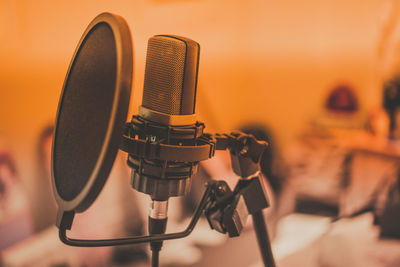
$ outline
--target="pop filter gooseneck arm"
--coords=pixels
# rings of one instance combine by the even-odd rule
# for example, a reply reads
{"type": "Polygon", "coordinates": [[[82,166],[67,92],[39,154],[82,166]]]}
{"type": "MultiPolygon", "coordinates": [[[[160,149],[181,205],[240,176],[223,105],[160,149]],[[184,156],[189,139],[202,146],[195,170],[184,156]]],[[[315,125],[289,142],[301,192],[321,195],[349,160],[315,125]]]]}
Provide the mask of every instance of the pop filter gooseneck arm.
{"type": "Polygon", "coordinates": [[[177,239],[182,238],[188,236],[192,232],[200,217],[202,213],[205,209],[209,201],[210,196],[212,187],[207,187],[205,192],[195,212],[191,221],[185,230],[181,232],[165,234],[144,236],[133,237],[114,239],[108,239],[88,240],[76,239],[68,238],[66,234],[66,230],[70,230],[72,225],[73,216],[64,216],[60,223],[59,228],[59,236],[62,242],[66,244],[71,246],[84,247],[91,247],[114,246],[121,245],[136,244],[154,241],[159,241],[177,239]]]}
{"type": "MultiPolygon", "coordinates": [[[[200,202],[196,209],[191,221],[185,230],[181,232],[114,239],[84,240],[68,238],[65,231],[71,229],[74,216],[74,212],[62,212],[58,217],[59,236],[62,242],[71,246],[88,247],[111,246],[143,243],[146,242],[156,242],[181,238],[188,236],[193,230],[203,212],[207,218],[212,229],[216,230],[222,233],[228,233],[230,237],[239,236],[243,228],[248,215],[252,215],[257,238],[262,257],[265,267],[275,267],[274,259],[271,248],[266,225],[262,211],[265,208],[269,207],[268,199],[259,174],[259,162],[262,154],[268,145],[265,142],[257,141],[254,136],[241,133],[242,132],[236,132],[229,135],[225,134],[217,134],[214,136],[208,134],[204,134],[209,140],[210,158],[214,155],[214,150],[224,150],[229,149],[231,154],[232,166],[235,173],[242,177],[232,192],[224,181],[213,181],[206,184],[206,189],[200,202]]],[[[139,139],[132,139],[125,135],[123,144],[121,149],[126,150],[135,146],[134,143],[139,139]]],[[[132,127],[128,122],[127,127],[132,127]]]]}

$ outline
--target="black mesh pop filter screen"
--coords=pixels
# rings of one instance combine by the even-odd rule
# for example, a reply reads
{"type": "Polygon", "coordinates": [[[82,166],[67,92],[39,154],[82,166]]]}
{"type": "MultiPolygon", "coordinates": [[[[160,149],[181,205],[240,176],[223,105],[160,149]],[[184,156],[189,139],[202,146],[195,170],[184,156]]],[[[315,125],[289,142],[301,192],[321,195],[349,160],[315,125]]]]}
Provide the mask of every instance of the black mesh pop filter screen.
{"type": "Polygon", "coordinates": [[[66,200],[71,200],[76,197],[86,184],[94,168],[101,150],[106,133],[114,97],[114,89],[116,77],[116,58],[114,37],[111,30],[107,24],[102,23],[93,28],[76,57],[70,72],[70,76],[67,82],[58,121],[54,162],[56,182],[61,197],[66,200]]]}
{"type": "Polygon", "coordinates": [[[104,13],[96,17],[89,26],[83,36],[76,51],[67,74],[59,104],[53,147],[52,165],[53,171],[53,184],[57,201],[61,209],[82,211],[89,207],[101,190],[111,169],[117,152],[128,110],[132,75],[132,47],[129,29],[126,23],[121,17],[108,13],[104,13]]]}

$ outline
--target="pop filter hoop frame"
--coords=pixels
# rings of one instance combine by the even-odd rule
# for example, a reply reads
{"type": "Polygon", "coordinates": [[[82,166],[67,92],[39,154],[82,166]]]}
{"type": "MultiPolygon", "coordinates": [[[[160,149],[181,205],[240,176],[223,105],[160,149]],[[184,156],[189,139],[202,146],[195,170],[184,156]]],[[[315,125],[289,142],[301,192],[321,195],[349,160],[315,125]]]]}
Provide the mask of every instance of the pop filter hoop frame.
{"type": "Polygon", "coordinates": [[[53,133],[52,156],[51,164],[52,186],[55,198],[59,207],[58,218],[65,212],[83,212],[90,206],[97,197],[104,185],[114,162],[118,151],[118,147],[124,128],[128,111],[133,75],[133,47],[130,29],[125,20],[120,16],[107,12],[99,15],[91,21],[81,38],[74,53],[67,72],[58,106],[56,120],[56,126],[53,133]],[[104,22],[111,30],[114,38],[116,58],[116,76],[114,97],[105,137],[98,158],[87,182],[81,191],[71,200],[64,199],[60,194],[57,185],[55,174],[54,161],[56,146],[57,129],[65,94],[72,69],[76,59],[84,45],[86,39],[94,28],[104,22]],[[124,121],[116,121],[121,119],[124,121]]]}

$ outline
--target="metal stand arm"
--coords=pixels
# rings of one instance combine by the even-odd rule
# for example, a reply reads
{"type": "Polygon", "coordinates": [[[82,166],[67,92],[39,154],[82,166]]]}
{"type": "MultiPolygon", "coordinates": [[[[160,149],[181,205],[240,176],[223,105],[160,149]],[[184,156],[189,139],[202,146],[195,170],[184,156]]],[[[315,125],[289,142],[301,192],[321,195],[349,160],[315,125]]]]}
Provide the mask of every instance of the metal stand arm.
{"type": "MultiPolygon", "coordinates": [[[[243,197],[248,213],[252,215],[253,219],[254,227],[260,251],[265,267],[275,267],[275,263],[272,251],[268,233],[262,210],[268,207],[269,203],[265,189],[262,184],[260,173],[260,160],[262,155],[267,148],[268,144],[262,141],[258,141],[254,136],[238,132],[227,135],[216,135],[216,150],[230,149],[232,168],[236,174],[243,178],[238,183],[233,193],[234,195],[243,197]]],[[[238,202],[231,202],[235,204],[232,220],[236,222],[245,217],[237,215],[244,212],[240,212],[240,201],[238,202]]],[[[241,224],[235,223],[234,231],[228,229],[229,235],[232,236],[239,235],[242,228],[241,224]]]]}

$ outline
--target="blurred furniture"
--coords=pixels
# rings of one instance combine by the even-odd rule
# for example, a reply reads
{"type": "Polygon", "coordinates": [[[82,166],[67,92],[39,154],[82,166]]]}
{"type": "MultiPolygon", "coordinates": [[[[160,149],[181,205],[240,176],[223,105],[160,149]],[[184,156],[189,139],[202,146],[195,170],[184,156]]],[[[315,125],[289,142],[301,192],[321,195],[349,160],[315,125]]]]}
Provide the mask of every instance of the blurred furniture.
{"type": "Polygon", "coordinates": [[[32,235],[32,221],[29,215],[25,213],[21,213],[19,214],[15,214],[11,217],[6,219],[7,220],[0,221],[0,252],[5,249],[27,238],[32,235]]]}
{"type": "Polygon", "coordinates": [[[33,227],[31,215],[28,209],[28,203],[26,198],[24,189],[20,180],[12,157],[9,150],[0,146],[0,252],[8,247],[9,247],[32,235],[33,231],[33,227]]]}
{"type": "Polygon", "coordinates": [[[400,154],[400,148],[399,144],[386,138],[378,137],[362,130],[346,130],[330,129],[311,132],[301,137],[292,148],[292,154],[289,161],[292,173],[289,184],[296,197],[293,209],[301,212],[332,216],[346,216],[362,208],[369,203],[378,191],[384,193],[384,189],[398,177],[400,154]]]}

